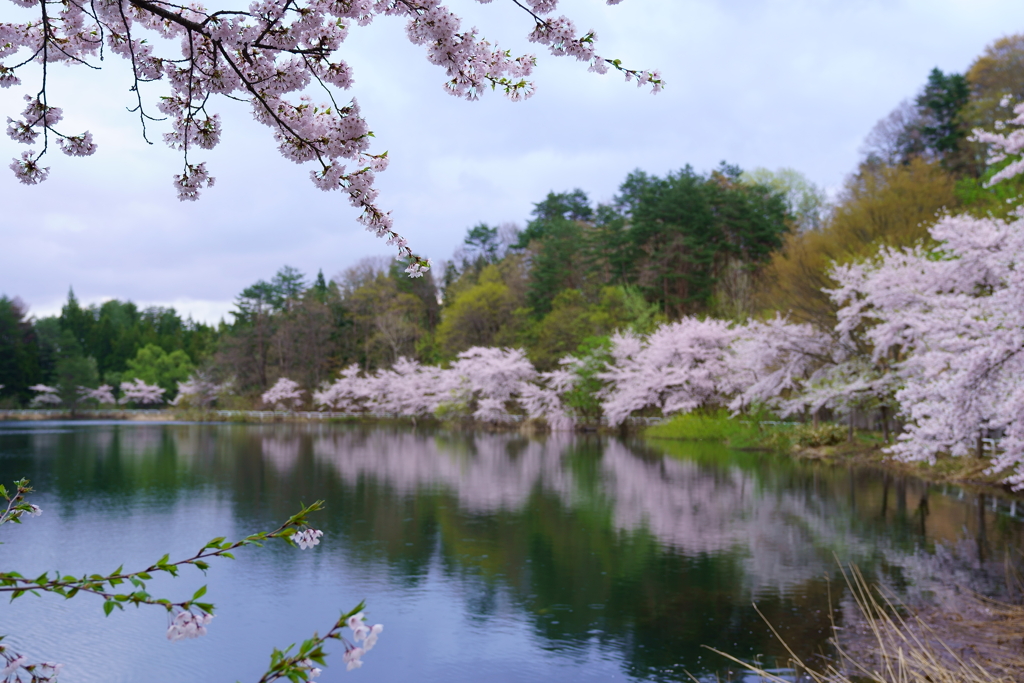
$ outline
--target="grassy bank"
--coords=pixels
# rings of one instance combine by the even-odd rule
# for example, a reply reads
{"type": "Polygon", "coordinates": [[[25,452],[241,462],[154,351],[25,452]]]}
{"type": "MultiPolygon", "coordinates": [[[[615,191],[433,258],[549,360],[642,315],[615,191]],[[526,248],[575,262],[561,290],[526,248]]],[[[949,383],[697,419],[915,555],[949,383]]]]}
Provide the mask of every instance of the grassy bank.
{"type": "Polygon", "coordinates": [[[782,431],[765,424],[763,420],[753,419],[732,418],[726,409],[712,412],[692,413],[676,415],[661,423],[647,428],[644,433],[645,438],[716,442],[724,443],[733,448],[780,449],[786,445],[780,438],[782,431]]]}
{"type": "Polygon", "coordinates": [[[780,423],[767,415],[733,417],[725,410],[711,412],[677,415],[644,431],[644,438],[723,443],[731,448],[747,450],[761,450],[787,454],[799,460],[812,460],[841,465],[866,465],[885,469],[900,475],[917,477],[931,482],[973,486],[1007,488],[1003,481],[1007,472],[990,472],[990,458],[938,456],[933,463],[900,461],[886,452],[887,445],[880,432],[858,431],[850,442],[847,426],[823,422],[818,425],[780,423]]]}

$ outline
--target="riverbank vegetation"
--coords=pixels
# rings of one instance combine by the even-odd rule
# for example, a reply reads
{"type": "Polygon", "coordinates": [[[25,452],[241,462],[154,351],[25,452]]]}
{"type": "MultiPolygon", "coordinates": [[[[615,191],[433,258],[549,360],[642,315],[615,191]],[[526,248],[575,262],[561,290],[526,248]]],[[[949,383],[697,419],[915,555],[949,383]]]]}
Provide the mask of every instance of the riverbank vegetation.
{"type": "Polygon", "coordinates": [[[480,224],[468,230],[463,247],[427,278],[408,279],[405,262],[368,259],[329,279],[286,267],[240,292],[230,321],[211,326],[183,319],[171,309],[142,309],[118,300],[83,308],[72,293],[59,316],[34,320],[20,300],[0,297],[0,407],[26,406],[44,394],[64,402],[102,404],[106,397],[82,394],[106,383],[115,402],[124,381],[159,387],[165,400],[186,407],[309,409],[491,422],[533,420],[555,427],[614,427],[635,419],[697,412],[660,430],[732,429],[724,438],[746,443],[743,421],[762,409],[804,424],[787,437],[809,449],[834,446],[843,421],[849,441],[857,430],[875,430],[904,459],[929,460],[951,455],[997,456],[992,466],[1018,484],[1024,433],[1017,415],[1020,313],[1013,306],[1021,285],[1014,266],[1024,250],[1017,227],[1021,177],[1013,175],[1018,150],[1002,136],[1014,102],[1024,100],[1024,74],[1013,67],[1024,53],[1024,35],[995,41],[964,75],[933,70],[919,93],[878,124],[868,137],[860,165],[831,200],[795,170],[742,169],[725,163],[709,172],[686,167],[660,177],[640,170],[629,173],[610,202],[594,203],[581,189],[550,193],[536,205],[526,226],[480,224]],[[726,409],[738,418],[734,425],[714,412],[726,409]]]}

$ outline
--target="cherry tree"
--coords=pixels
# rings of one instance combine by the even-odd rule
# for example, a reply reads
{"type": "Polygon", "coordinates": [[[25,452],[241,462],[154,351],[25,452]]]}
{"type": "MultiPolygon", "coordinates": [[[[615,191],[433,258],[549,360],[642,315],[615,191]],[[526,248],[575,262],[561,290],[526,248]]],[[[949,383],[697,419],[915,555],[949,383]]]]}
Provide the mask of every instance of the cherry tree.
{"type": "Polygon", "coordinates": [[[512,419],[513,411],[522,408],[522,400],[533,401],[530,405],[541,411],[537,399],[539,388],[532,383],[541,378],[521,349],[474,347],[459,354],[449,369],[424,365],[402,357],[390,368],[363,375],[355,364],[344,370],[337,380],[315,392],[313,398],[316,405],[346,412],[379,412],[401,417],[414,418],[440,414],[461,415],[485,422],[503,422],[512,419]]]}
{"type": "Polygon", "coordinates": [[[179,382],[176,397],[169,403],[174,406],[180,406],[189,405],[204,408],[213,404],[221,393],[227,392],[228,387],[224,384],[217,384],[201,372],[191,376],[184,382],[179,382]]]}
{"type": "Polygon", "coordinates": [[[445,375],[443,388],[447,395],[446,401],[463,406],[473,418],[482,421],[507,421],[510,415],[508,411],[510,402],[517,398],[525,383],[535,379],[537,372],[521,349],[508,349],[481,347],[473,347],[459,354],[449,371],[445,375]]]}
{"type": "MultiPolygon", "coordinates": [[[[97,148],[92,133],[62,130],[63,109],[48,89],[47,74],[52,63],[98,69],[106,51],[127,60],[133,84],[131,107],[147,140],[158,113],[171,122],[163,141],[182,154],[182,171],[173,178],[180,200],[195,200],[215,179],[197,154],[215,147],[221,139],[222,121],[214,106],[219,99],[246,101],[254,119],[272,130],[282,156],[296,163],[309,165],[312,183],[324,191],[339,190],[360,213],[359,221],[378,237],[386,237],[410,263],[408,273],[418,275],[429,265],[394,231],[390,214],[378,206],[374,175],[388,167],[388,153],[370,150],[372,133],[355,99],[340,96],[353,85],[353,72],[341,55],[349,30],[388,15],[405,19],[408,40],[426,49],[428,61],[445,70],[444,88],[454,96],[474,101],[490,88],[516,101],[530,96],[535,88],[528,79],[536,63],[533,54],[516,55],[484,39],[476,28],[464,29],[460,18],[437,0],[255,0],[245,9],[176,4],[165,0],[101,0],[89,3],[60,0],[10,0],[27,11],[27,20],[0,25],[0,87],[20,86],[26,68],[38,64],[35,84],[24,97],[26,105],[17,119],[9,119],[8,135],[18,142],[33,146],[9,165],[19,181],[33,185],[46,179],[50,169],[42,164],[53,143],[68,156],[90,156],[97,148]],[[156,80],[167,84],[155,111],[143,93],[156,80]],[[309,89],[319,92],[321,100],[314,101],[309,89]]],[[[664,84],[657,71],[628,69],[620,61],[598,55],[594,31],[579,31],[571,19],[556,14],[558,0],[513,0],[526,14],[529,41],[547,48],[553,55],[575,58],[599,74],[613,69],[657,92],[664,84]]]]}
{"type": "Polygon", "coordinates": [[[611,361],[608,370],[598,375],[609,384],[602,392],[605,416],[610,424],[619,425],[635,411],[654,408],[665,414],[691,411],[702,406],[725,403],[725,396],[733,391],[730,369],[731,345],[737,334],[726,321],[686,317],[679,321],[661,326],[644,339],[630,332],[615,334],[612,340],[611,361]]]}
{"type": "Polygon", "coordinates": [[[361,376],[359,366],[353,363],[342,371],[338,379],[313,393],[313,400],[316,405],[341,412],[355,413],[368,411],[367,403],[371,395],[367,381],[361,376]]]}
{"type": "Polygon", "coordinates": [[[113,393],[113,389],[110,385],[104,384],[99,387],[94,389],[86,387],[79,387],[79,392],[82,398],[88,400],[93,400],[102,405],[115,405],[117,401],[113,393]]]}
{"type": "Polygon", "coordinates": [[[730,366],[728,389],[736,393],[728,406],[735,414],[754,404],[764,404],[787,416],[810,408],[813,412],[829,402],[820,392],[834,378],[835,368],[840,365],[848,354],[834,336],[823,332],[808,324],[796,324],[777,314],[774,318],[764,321],[751,321],[736,330],[736,335],[731,347],[733,352],[727,360],[730,366]]]}
{"type": "Polygon", "coordinates": [[[581,377],[575,370],[582,361],[571,356],[560,361],[560,367],[555,370],[538,374],[536,382],[523,382],[519,389],[518,401],[528,416],[537,419],[543,419],[552,430],[573,430],[576,420],[564,399],[565,394],[575,388],[581,377]]]}
{"type": "Polygon", "coordinates": [[[290,409],[299,407],[302,403],[302,395],[306,392],[299,388],[298,382],[281,376],[272,387],[261,395],[261,400],[264,404],[272,406],[276,408],[285,407],[290,409]]]}
{"type": "Polygon", "coordinates": [[[31,391],[37,392],[29,404],[33,406],[48,405],[59,405],[63,402],[59,395],[58,388],[46,385],[39,384],[28,387],[31,391]]]}
{"type": "Polygon", "coordinates": [[[363,382],[369,404],[374,410],[395,415],[414,418],[433,415],[441,401],[444,383],[442,379],[444,371],[436,367],[422,365],[416,361],[400,357],[389,370],[381,370],[363,382]]]}
{"type": "Polygon", "coordinates": [[[139,378],[132,381],[122,382],[120,386],[121,393],[121,397],[118,402],[122,404],[132,403],[138,405],[149,405],[162,403],[165,390],[156,385],[149,385],[139,378]]]}
{"type": "MultiPolygon", "coordinates": [[[[995,126],[997,130],[992,132],[981,129],[974,129],[971,140],[989,145],[989,156],[988,160],[990,164],[998,164],[1010,158],[1009,163],[1000,170],[989,180],[989,184],[995,184],[1020,174],[1024,171],[1024,157],[1020,156],[1024,148],[1024,101],[1013,106],[1014,117],[1007,121],[997,121],[995,126]],[[1009,133],[1003,132],[1008,126],[1012,127],[1009,133]]],[[[1004,108],[1010,105],[1011,100],[1008,96],[1000,103],[1004,108]]]]}
{"type": "Polygon", "coordinates": [[[903,458],[932,460],[940,452],[965,456],[973,446],[977,451],[984,430],[1006,430],[992,469],[1016,468],[1007,481],[1018,487],[1024,486],[1024,332],[1024,277],[1019,266],[1024,260],[1024,236],[1019,215],[1007,220],[966,216],[945,216],[930,231],[940,245],[934,249],[883,250],[876,261],[837,268],[835,275],[840,284],[834,295],[847,303],[839,312],[840,326],[864,325],[876,357],[897,356],[900,387],[894,394],[909,425],[892,451],[903,458]]]}

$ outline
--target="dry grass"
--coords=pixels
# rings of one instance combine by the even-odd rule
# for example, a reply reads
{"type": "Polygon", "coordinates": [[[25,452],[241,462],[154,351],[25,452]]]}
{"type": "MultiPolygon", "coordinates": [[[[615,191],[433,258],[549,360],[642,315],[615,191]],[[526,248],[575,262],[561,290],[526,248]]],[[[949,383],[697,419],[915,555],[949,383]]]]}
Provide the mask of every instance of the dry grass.
{"type": "MultiPolygon", "coordinates": [[[[869,585],[857,568],[842,571],[857,610],[844,627],[833,624],[835,655],[822,665],[813,667],[796,655],[769,623],[774,633],[785,646],[790,657],[790,667],[796,671],[799,679],[819,683],[1019,683],[1024,682],[1024,658],[1021,643],[1024,638],[1024,607],[1008,605],[983,598],[976,597],[983,619],[961,618],[952,631],[945,627],[933,628],[929,622],[957,615],[903,616],[906,611],[894,598],[869,585]]],[[[724,652],[713,650],[758,676],[764,681],[774,683],[792,683],[792,676],[785,677],[740,660],[724,652]]]]}

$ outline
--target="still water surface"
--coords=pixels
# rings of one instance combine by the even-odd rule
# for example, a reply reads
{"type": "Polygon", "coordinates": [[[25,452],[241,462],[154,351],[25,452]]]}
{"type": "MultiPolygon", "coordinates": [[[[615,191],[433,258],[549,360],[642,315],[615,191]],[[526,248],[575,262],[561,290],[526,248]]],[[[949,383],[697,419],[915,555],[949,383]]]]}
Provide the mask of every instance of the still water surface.
{"type": "Polygon", "coordinates": [[[932,590],[932,578],[986,587],[1007,551],[1022,547],[1022,526],[1014,503],[863,470],[811,465],[699,443],[623,441],[593,436],[554,435],[546,437],[323,425],[256,425],[0,422],[0,482],[30,477],[44,515],[0,528],[2,567],[30,575],[52,570],[80,573],[143,568],[164,554],[188,557],[213,536],[235,537],[275,526],[304,503],[323,498],[328,507],[314,518],[326,534],[320,546],[305,552],[280,544],[241,551],[236,561],[216,560],[207,576],[188,569],[181,579],[152,581],[151,594],[181,601],[205,583],[218,612],[206,638],[169,643],[163,610],[130,608],[105,619],[98,598],[25,597],[0,607],[0,634],[33,658],[66,662],[61,681],[74,682],[256,681],[265,669],[270,651],[327,629],[341,611],[367,599],[371,623],[382,622],[386,629],[361,670],[345,673],[339,654],[318,681],[366,680],[389,681],[680,681],[722,673],[728,664],[704,645],[768,663],[785,653],[751,605],[755,603],[801,655],[827,650],[829,608],[844,609],[835,558],[858,563],[869,575],[903,591],[932,590]]]}

